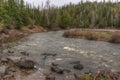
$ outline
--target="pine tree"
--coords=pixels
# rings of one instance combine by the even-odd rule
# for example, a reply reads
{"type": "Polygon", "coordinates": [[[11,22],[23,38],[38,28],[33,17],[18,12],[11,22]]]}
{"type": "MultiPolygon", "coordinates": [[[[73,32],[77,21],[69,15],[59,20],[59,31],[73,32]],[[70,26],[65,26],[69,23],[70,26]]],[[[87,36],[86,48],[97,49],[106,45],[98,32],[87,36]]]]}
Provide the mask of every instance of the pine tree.
{"type": "Polygon", "coordinates": [[[64,11],[63,13],[62,11],[61,20],[61,24],[60,24],[62,28],[68,28],[70,26],[71,18],[70,14],[66,11],[64,11]]]}

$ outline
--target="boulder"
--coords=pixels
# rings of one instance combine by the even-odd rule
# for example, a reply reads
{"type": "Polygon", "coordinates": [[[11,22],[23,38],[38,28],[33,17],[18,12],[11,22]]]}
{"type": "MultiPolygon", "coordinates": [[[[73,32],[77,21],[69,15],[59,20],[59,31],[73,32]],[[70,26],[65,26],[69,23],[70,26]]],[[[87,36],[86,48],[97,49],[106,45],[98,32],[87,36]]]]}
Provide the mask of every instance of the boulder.
{"type": "Polygon", "coordinates": [[[72,66],[74,67],[72,68],[79,70],[81,70],[85,67],[81,64],[76,64],[72,66]]]}
{"type": "Polygon", "coordinates": [[[64,74],[64,69],[61,68],[57,66],[52,66],[51,69],[51,71],[59,74],[64,74]]]}
{"type": "Polygon", "coordinates": [[[79,62],[81,61],[73,61],[69,63],[72,64],[74,69],[81,70],[85,67],[79,62]]]}
{"type": "Polygon", "coordinates": [[[9,60],[14,63],[17,67],[24,69],[33,69],[35,65],[35,61],[30,58],[26,57],[19,57],[15,56],[12,56],[8,57],[8,59],[9,60]]]}
{"type": "Polygon", "coordinates": [[[23,59],[22,59],[16,63],[17,66],[22,69],[34,69],[35,63],[32,59],[29,59],[25,58],[23,59]]]}

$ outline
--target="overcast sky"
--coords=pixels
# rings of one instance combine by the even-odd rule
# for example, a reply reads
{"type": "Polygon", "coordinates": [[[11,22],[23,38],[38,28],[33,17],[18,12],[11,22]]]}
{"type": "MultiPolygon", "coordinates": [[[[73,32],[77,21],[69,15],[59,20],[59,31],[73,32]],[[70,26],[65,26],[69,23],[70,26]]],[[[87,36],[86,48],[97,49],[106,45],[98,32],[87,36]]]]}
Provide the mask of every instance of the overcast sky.
{"type": "MultiPolygon", "coordinates": [[[[73,3],[77,3],[81,1],[79,0],[50,0],[50,4],[53,5],[57,6],[61,6],[65,4],[67,4],[71,2],[73,3]]],[[[36,5],[41,5],[43,1],[44,5],[46,1],[46,0],[23,0],[29,3],[34,3],[36,5]]]]}
{"type": "MultiPolygon", "coordinates": [[[[81,1],[82,0],[50,0],[50,4],[53,5],[57,6],[61,6],[65,4],[69,4],[71,2],[76,4],[77,3],[81,1]]],[[[46,1],[47,0],[24,0],[25,2],[30,3],[34,3],[34,5],[35,5],[38,6],[36,5],[41,5],[43,1],[44,5],[46,1]]],[[[95,1],[95,0],[86,0],[88,1],[95,1]]],[[[104,1],[102,0],[96,0],[98,1],[104,1]]],[[[114,1],[116,0],[111,0],[114,1]]],[[[87,1],[85,0],[83,0],[85,1],[87,1]]],[[[107,1],[109,0],[105,0],[107,1]]],[[[120,0],[117,0],[119,1],[120,1],[120,0]]]]}

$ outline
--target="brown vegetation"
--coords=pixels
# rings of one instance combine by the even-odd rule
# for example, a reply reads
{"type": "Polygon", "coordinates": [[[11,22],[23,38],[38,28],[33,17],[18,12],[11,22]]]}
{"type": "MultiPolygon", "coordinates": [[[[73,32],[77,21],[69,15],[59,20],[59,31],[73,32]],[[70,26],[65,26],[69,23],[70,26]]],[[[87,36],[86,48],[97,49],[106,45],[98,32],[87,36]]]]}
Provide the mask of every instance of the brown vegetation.
{"type": "Polygon", "coordinates": [[[112,36],[110,40],[110,42],[115,43],[120,43],[120,33],[117,33],[113,35],[112,36]]]}
{"type": "Polygon", "coordinates": [[[44,32],[46,31],[44,28],[35,26],[35,27],[31,29],[32,28],[26,27],[24,27],[20,30],[14,29],[6,29],[0,30],[0,42],[3,42],[1,43],[6,42],[10,42],[16,40],[25,36],[31,33],[44,32]]]}
{"type": "Polygon", "coordinates": [[[120,76],[119,72],[112,72],[106,71],[102,70],[104,71],[97,71],[94,75],[92,74],[86,74],[84,75],[79,77],[78,75],[77,77],[77,74],[74,75],[76,79],[77,80],[120,80],[120,76]]]}
{"type": "Polygon", "coordinates": [[[90,40],[94,40],[103,41],[107,41],[113,43],[120,43],[120,32],[118,31],[113,32],[111,31],[103,31],[99,30],[101,31],[97,30],[79,30],[75,29],[73,30],[69,30],[64,32],[63,36],[73,38],[78,38],[90,40]]]}

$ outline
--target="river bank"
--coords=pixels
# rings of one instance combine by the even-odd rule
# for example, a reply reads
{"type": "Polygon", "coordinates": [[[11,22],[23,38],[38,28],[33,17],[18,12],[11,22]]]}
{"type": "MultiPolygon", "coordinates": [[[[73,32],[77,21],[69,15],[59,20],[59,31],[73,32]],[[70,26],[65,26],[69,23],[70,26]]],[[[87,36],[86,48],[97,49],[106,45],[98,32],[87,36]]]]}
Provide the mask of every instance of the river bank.
{"type": "Polygon", "coordinates": [[[6,43],[4,42],[13,42],[20,39],[21,38],[22,38],[32,33],[35,33],[46,32],[47,30],[39,26],[34,26],[33,28],[25,27],[21,27],[23,28],[19,30],[17,29],[6,29],[0,30],[0,42],[6,43]]]}
{"type": "Polygon", "coordinates": [[[114,43],[120,43],[120,31],[118,30],[104,29],[72,29],[65,31],[63,35],[64,37],[71,38],[77,38],[91,40],[100,41],[104,41],[114,43]]]}

